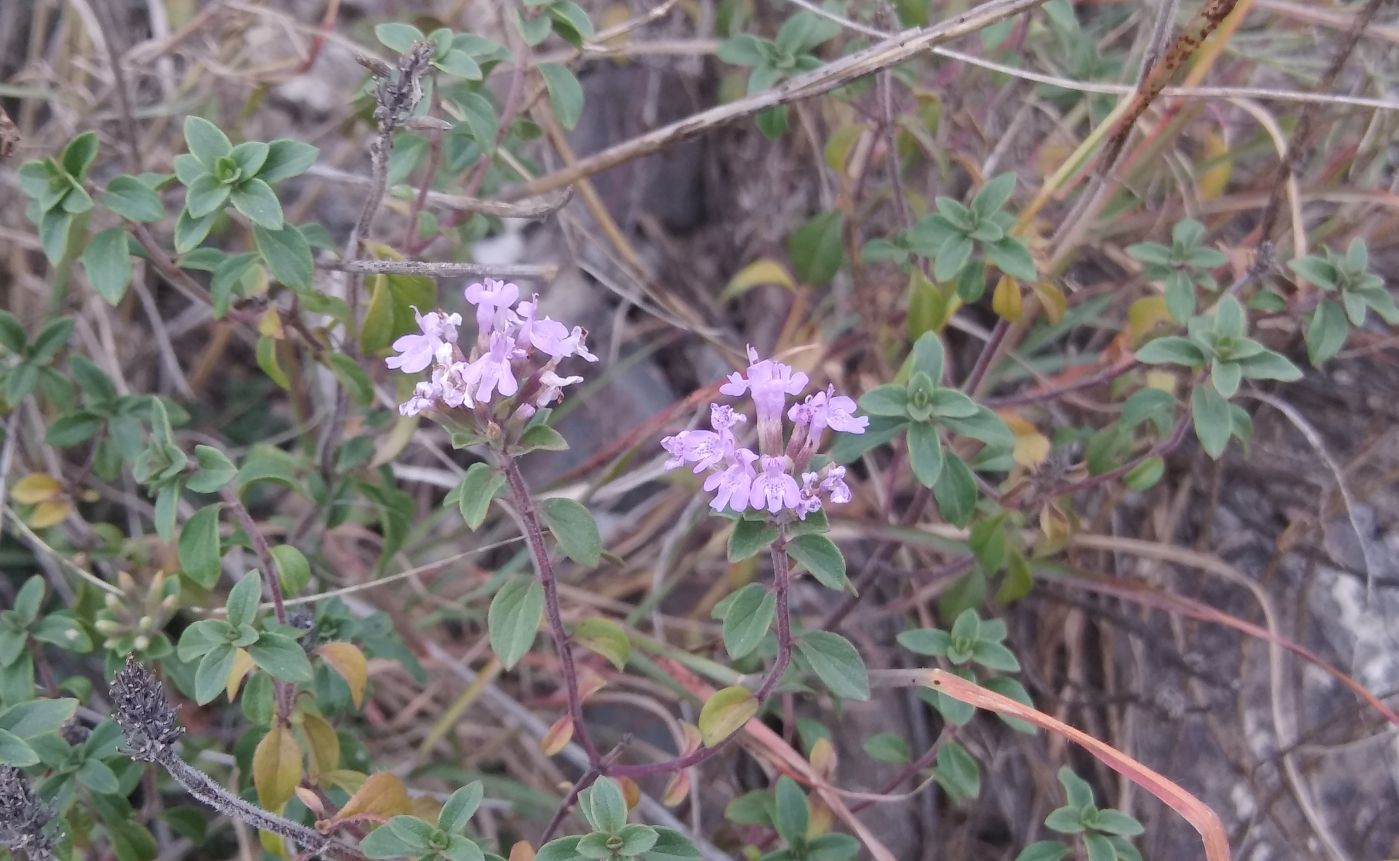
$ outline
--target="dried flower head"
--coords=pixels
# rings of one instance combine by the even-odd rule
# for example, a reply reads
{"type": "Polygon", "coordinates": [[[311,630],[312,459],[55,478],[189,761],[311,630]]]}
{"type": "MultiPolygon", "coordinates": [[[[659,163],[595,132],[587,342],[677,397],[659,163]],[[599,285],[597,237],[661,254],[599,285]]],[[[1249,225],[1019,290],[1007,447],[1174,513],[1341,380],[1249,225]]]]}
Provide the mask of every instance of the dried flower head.
{"type": "Polygon", "coordinates": [[[169,700],[163,685],[147,667],[129,655],[126,664],[114,677],[109,690],[114,710],[114,719],[123,731],[130,757],[142,761],[156,761],[184,732],[175,709],[169,700]]]}
{"type": "Polygon", "coordinates": [[[53,811],[37,798],[23,772],[12,766],[0,766],[0,845],[17,855],[22,853],[32,861],[50,861],[55,857],[53,851],[53,835],[49,830],[53,811]]]}

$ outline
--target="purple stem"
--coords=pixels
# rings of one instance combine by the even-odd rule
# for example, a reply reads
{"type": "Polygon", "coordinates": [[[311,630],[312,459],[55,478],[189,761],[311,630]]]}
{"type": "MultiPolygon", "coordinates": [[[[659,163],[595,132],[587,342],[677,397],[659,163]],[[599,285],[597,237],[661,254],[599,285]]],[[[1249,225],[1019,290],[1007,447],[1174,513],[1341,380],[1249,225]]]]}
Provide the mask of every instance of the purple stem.
{"type": "MultiPolygon", "coordinates": [[[[769,547],[774,574],[774,591],[776,598],[776,617],[778,650],[775,662],[754,694],[760,711],[779,683],[791,661],[793,647],[788,596],[790,583],[790,565],[786,550],[786,540],[784,536],[779,538],[769,547]]],[[[713,746],[700,748],[670,759],[653,763],[613,766],[605,770],[608,775],[634,778],[674,772],[697,765],[713,757],[740,735],[741,727],[713,746]]]]}
{"type": "Polygon", "coordinates": [[[562,619],[558,597],[556,574],[545,543],[542,530],[530,493],[513,455],[504,452],[500,458],[500,466],[506,478],[512,500],[523,526],[526,540],[535,564],[537,575],[544,591],[546,617],[562,667],[568,702],[568,712],[573,725],[573,734],[587,754],[590,766],[596,769],[602,762],[602,756],[588,733],[584,720],[581,695],[570,640],[562,619]]]}

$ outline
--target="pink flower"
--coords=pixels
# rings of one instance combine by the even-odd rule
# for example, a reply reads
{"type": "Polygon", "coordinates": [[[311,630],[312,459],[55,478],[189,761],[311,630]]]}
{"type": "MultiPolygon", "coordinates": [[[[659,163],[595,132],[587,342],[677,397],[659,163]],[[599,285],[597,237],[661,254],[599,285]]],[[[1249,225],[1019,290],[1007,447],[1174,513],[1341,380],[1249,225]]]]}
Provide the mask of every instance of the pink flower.
{"type": "Polygon", "coordinates": [[[761,461],[762,473],[752,480],[749,499],[753,508],[775,514],[784,509],[797,510],[801,505],[800,489],[792,475],[787,472],[787,466],[785,457],[762,456],[761,461]]]}
{"type": "Polygon", "coordinates": [[[852,494],[844,479],[847,469],[843,466],[832,466],[827,469],[826,477],[820,482],[820,488],[833,504],[845,504],[851,501],[852,494]]]}
{"type": "Polygon", "coordinates": [[[465,373],[466,381],[472,392],[472,397],[476,403],[488,403],[494,391],[505,397],[513,396],[518,390],[518,384],[511,363],[515,350],[513,340],[503,332],[495,331],[490,334],[490,350],[470,364],[465,373]]]}
{"type": "Polygon", "coordinates": [[[533,406],[542,407],[560,398],[564,387],[582,382],[584,377],[575,375],[561,378],[554,370],[546,368],[540,375],[541,390],[533,397],[533,406]]]}
{"type": "Polygon", "coordinates": [[[561,359],[577,355],[590,362],[596,362],[598,358],[586,349],[585,341],[587,332],[577,325],[570,330],[564,324],[546,317],[541,320],[531,320],[528,333],[529,342],[536,349],[556,359],[561,359]]]}
{"type": "Polygon", "coordinates": [[[469,409],[475,405],[470,392],[470,374],[472,365],[466,362],[440,362],[433,372],[433,386],[442,402],[447,406],[453,408],[465,407],[469,409]]]}
{"type": "Polygon", "coordinates": [[[415,416],[434,405],[437,393],[433,385],[427,382],[418,382],[415,388],[413,395],[399,407],[400,414],[404,416],[415,416]]]}
{"type": "Polygon", "coordinates": [[[476,315],[479,337],[495,330],[497,320],[503,317],[500,312],[508,309],[515,304],[519,296],[519,288],[516,284],[487,278],[483,283],[474,283],[465,288],[465,299],[477,308],[476,315]]]}
{"type": "Polygon", "coordinates": [[[797,395],[807,386],[808,380],[806,373],[796,372],[789,365],[771,360],[760,359],[756,350],[750,346],[748,352],[750,362],[746,377],[736,372],[729,375],[728,380],[719,390],[727,395],[734,396],[750,393],[753,400],[759,423],[780,419],[788,395],[797,395]]]}
{"type": "Polygon", "coordinates": [[[738,448],[732,451],[728,466],[724,469],[710,474],[706,479],[703,486],[704,490],[715,493],[709,507],[716,511],[722,511],[730,506],[736,511],[744,511],[749,506],[751,489],[755,474],[752,464],[759,456],[747,448],[738,448]]]}
{"type": "Polygon", "coordinates": [[[662,441],[663,448],[672,455],[664,465],[666,469],[672,469],[686,463],[695,463],[693,472],[698,474],[715,465],[725,458],[727,451],[725,440],[719,433],[703,430],[687,430],[675,435],[666,437],[662,441]]]}
{"type": "Polygon", "coordinates": [[[738,424],[747,422],[747,416],[737,412],[730,406],[711,403],[711,426],[715,431],[724,432],[729,431],[738,424]]]}
{"type": "Polygon", "coordinates": [[[386,357],[386,367],[401,370],[405,373],[418,373],[428,367],[441,348],[454,346],[457,338],[457,327],[462,321],[461,315],[454,313],[449,315],[438,311],[432,311],[422,315],[414,308],[415,314],[421,333],[400,336],[391,347],[401,355],[386,357]]]}
{"type": "Polygon", "coordinates": [[[808,396],[803,403],[794,405],[788,412],[789,419],[800,424],[808,424],[813,432],[829,427],[834,430],[862,435],[868,425],[868,417],[852,415],[856,407],[855,401],[847,396],[835,395],[833,385],[824,390],[808,396]]]}

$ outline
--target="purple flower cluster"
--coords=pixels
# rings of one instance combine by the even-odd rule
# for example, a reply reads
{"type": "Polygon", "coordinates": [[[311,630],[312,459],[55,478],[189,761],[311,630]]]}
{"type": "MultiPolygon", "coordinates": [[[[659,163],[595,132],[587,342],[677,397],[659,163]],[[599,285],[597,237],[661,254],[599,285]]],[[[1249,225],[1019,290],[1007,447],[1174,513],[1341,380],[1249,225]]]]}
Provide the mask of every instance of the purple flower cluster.
{"type": "Polygon", "coordinates": [[[733,372],[719,391],[730,396],[750,395],[754,405],[759,452],[739,446],[734,429],[748,419],[729,405],[710,404],[710,430],[695,429],[663,438],[661,445],[670,456],[665,463],[666,470],[689,464],[695,474],[708,472],[703,487],[714,494],[710,504],[715,511],[758,509],[775,515],[788,510],[802,519],[827,503],[844,504],[851,500],[843,466],[829,465],[817,471],[807,471],[826,429],[861,434],[869,424],[866,417],[854,415],[855,400],[836,393],[832,385],[788,407],[788,396],[798,396],[808,385],[808,377],[785,364],[760,357],[751,346],[747,349],[750,362],[745,374],[733,372]],[[783,414],[793,423],[790,438],[784,439],[783,414]]]}
{"type": "Polygon", "coordinates": [[[520,302],[518,285],[489,279],[466,287],[465,299],[476,308],[477,339],[467,353],[458,344],[458,328],[463,322],[461,314],[433,311],[423,314],[414,309],[421,333],[404,335],[392,343],[397,355],[386,358],[387,367],[415,375],[431,367],[431,380],[418,383],[412,396],[399,407],[403,416],[416,415],[430,408],[477,409],[493,402],[519,395],[524,417],[560,398],[564,387],[583,381],[581,376],[560,376],[556,371],[559,361],[576,355],[592,363],[598,360],[586,347],[586,331],[577,326],[570,328],[548,317],[538,318],[538,295],[520,302]]]}

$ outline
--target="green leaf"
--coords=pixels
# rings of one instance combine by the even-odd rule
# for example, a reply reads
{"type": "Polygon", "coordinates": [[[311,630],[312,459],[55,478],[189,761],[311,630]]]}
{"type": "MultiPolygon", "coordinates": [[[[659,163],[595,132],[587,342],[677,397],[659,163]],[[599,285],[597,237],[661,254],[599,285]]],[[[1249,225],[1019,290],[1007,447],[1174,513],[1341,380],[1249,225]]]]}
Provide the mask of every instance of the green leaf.
{"type": "Polygon", "coordinates": [[[624,795],[619,785],[609,778],[603,777],[598,779],[586,792],[588,796],[584,809],[591,815],[587,818],[596,830],[611,834],[617,834],[626,826],[627,807],[624,795]]]}
{"type": "Polygon", "coordinates": [[[533,578],[512,575],[495,595],[488,610],[488,627],[490,644],[497,657],[507,669],[511,668],[528,652],[534,641],[543,612],[544,588],[533,578]]]}
{"type": "Polygon", "coordinates": [[[93,287],[110,305],[117,305],[123,297],[131,282],[132,270],[126,233],[121,227],[114,227],[99,233],[90,240],[82,255],[82,264],[93,287]]]}
{"type": "Polygon", "coordinates": [[[988,260],[1005,274],[1024,282],[1035,282],[1038,278],[1038,273],[1032,254],[1023,242],[1017,238],[1008,236],[991,243],[984,243],[983,247],[988,260]]]}
{"type": "Polygon", "coordinates": [[[1203,366],[1205,359],[1204,354],[1196,344],[1187,338],[1178,336],[1155,338],[1136,351],[1136,359],[1145,364],[1175,364],[1197,369],[1203,366]]]}
{"type": "Polygon", "coordinates": [[[65,723],[71,719],[76,712],[78,701],[72,698],[41,698],[18,703],[0,711],[0,729],[26,742],[41,736],[59,731],[65,723]]]}
{"type": "Polygon", "coordinates": [[[939,337],[935,332],[926,332],[914,343],[910,356],[912,373],[923,372],[935,385],[942,379],[945,359],[943,346],[939,337]]]}
{"type": "Polygon", "coordinates": [[[716,56],[723,62],[735,65],[754,67],[767,64],[771,44],[753,35],[744,33],[736,35],[721,42],[716,49],[716,56]]]}
{"type": "Polygon", "coordinates": [[[195,445],[194,452],[199,469],[188,478],[186,485],[190,490],[199,493],[214,493],[234,478],[237,473],[235,465],[218,449],[208,445],[195,445]]]}
{"type": "Polygon", "coordinates": [[[80,181],[84,179],[99,150],[99,142],[95,132],[88,131],[75,136],[63,149],[59,159],[63,169],[73,179],[80,181]]]}
{"type": "Polygon", "coordinates": [[[1056,773],[1056,777],[1064,788],[1068,805],[1078,810],[1090,808],[1094,805],[1094,795],[1091,786],[1067,766],[1063,766],[1056,773]]]}
{"type": "MultiPolygon", "coordinates": [[[[574,836],[556,839],[542,845],[534,857],[534,861],[576,861],[580,857],[577,852],[577,847],[582,838],[574,836]]],[[[397,856],[409,853],[399,852],[397,856]]],[[[365,848],[363,843],[360,848],[365,848]]]]}
{"type": "Polygon", "coordinates": [[[941,471],[933,488],[934,497],[942,517],[957,526],[966,526],[975,510],[978,494],[977,486],[971,470],[961,458],[953,453],[946,457],[941,471]]]}
{"type": "Polygon", "coordinates": [[[423,852],[423,848],[402,839],[386,825],[381,825],[362,840],[358,847],[369,859],[398,859],[407,856],[415,856],[423,852]]]}
{"type": "Polygon", "coordinates": [[[581,116],[584,97],[583,90],[577,79],[567,67],[558,63],[542,63],[536,67],[544,80],[548,91],[551,108],[556,118],[565,129],[570,130],[576,126],[581,116]]]}
{"type": "Polygon", "coordinates": [[[601,539],[597,525],[588,509],[573,500],[561,498],[551,498],[543,501],[540,506],[540,511],[546,525],[555,538],[564,554],[579,564],[590,568],[599,564],[602,548],[601,539]]]}
{"type": "Polygon", "coordinates": [[[1126,837],[1132,837],[1144,833],[1144,828],[1138,820],[1131,816],[1115,809],[1105,809],[1099,811],[1093,826],[1094,830],[1108,834],[1126,837]]]}
{"type": "Polygon", "coordinates": [[[307,291],[311,290],[314,265],[310,247],[302,233],[293,225],[287,224],[277,231],[261,226],[254,227],[254,238],[256,246],[271,273],[275,278],[294,290],[307,291]]]}
{"type": "Polygon", "coordinates": [[[1211,364],[1210,380],[1216,391],[1226,399],[1231,398],[1237,391],[1243,376],[1242,367],[1233,361],[1223,361],[1216,359],[1211,364]]]}
{"type": "Polygon", "coordinates": [[[751,582],[734,594],[723,617],[722,632],[725,648],[732,659],[738,660],[753,652],[767,634],[775,618],[776,598],[764,585],[751,582]]]}
{"type": "Polygon", "coordinates": [[[553,428],[542,422],[528,426],[520,436],[518,450],[523,451],[543,450],[556,451],[567,450],[569,446],[565,438],[553,428]]]}
{"type": "Polygon", "coordinates": [[[103,417],[93,413],[84,411],[65,416],[55,421],[49,428],[45,436],[47,444],[59,448],[65,448],[80,444],[93,437],[102,426],[104,421],[103,417]]]}
{"type": "Polygon", "coordinates": [[[1002,672],[1019,672],[1020,664],[1012,652],[1001,643],[978,639],[973,647],[972,659],[983,666],[989,669],[1002,672]]]}
{"type": "Polygon", "coordinates": [[[252,624],[256,618],[258,606],[262,595],[262,577],[258,571],[252,571],[242,577],[229,593],[225,606],[227,622],[235,627],[252,624]]]}
{"type": "MultiPolygon", "coordinates": [[[[645,856],[645,861],[690,861],[701,858],[700,852],[688,838],[678,831],[664,827],[652,827],[658,837],[657,841],[645,856]]],[[[536,856],[535,861],[547,861],[541,856],[536,856]]]]}
{"type": "Polygon", "coordinates": [[[206,589],[212,588],[219,578],[221,554],[219,534],[219,515],[222,504],[212,504],[201,509],[189,518],[181,529],[178,545],[178,556],[183,573],[196,583],[206,589]]]}
{"type": "Polygon", "coordinates": [[[631,650],[631,642],[625,630],[615,622],[601,617],[593,617],[579,622],[574,628],[573,637],[581,645],[608,660],[619,672],[625,669],[631,650]]]}
{"type": "Polygon", "coordinates": [[[257,225],[271,231],[281,230],[284,224],[282,209],[275,192],[264,180],[255,177],[243,181],[231,192],[230,199],[235,208],[257,225]]]}
{"type": "Polygon", "coordinates": [[[842,636],[829,631],[812,631],[801,637],[796,643],[798,651],[811,665],[813,670],[825,685],[840,698],[864,701],[869,698],[868,672],[863,661],[855,647],[842,636]]]}
{"type": "Polygon", "coordinates": [[[862,411],[872,416],[882,416],[907,418],[907,392],[904,386],[885,384],[867,391],[858,399],[858,405],[862,411]]]}
{"type": "Polygon", "coordinates": [[[927,487],[933,487],[938,481],[944,466],[944,453],[937,427],[926,422],[910,422],[907,431],[907,443],[910,465],[917,480],[927,487]]]}
{"type": "Polygon", "coordinates": [[[467,526],[473,530],[479,528],[484,521],[491,502],[505,483],[505,477],[487,463],[477,462],[468,468],[457,488],[457,500],[460,512],[467,526]]]}
{"type": "Polygon", "coordinates": [[[203,655],[196,668],[194,682],[194,690],[196,702],[201,705],[210,703],[225,691],[228,676],[234,664],[236,653],[235,649],[226,642],[218,645],[203,655]]]}
{"type": "Polygon", "coordinates": [[[12,733],[0,728],[0,764],[22,767],[27,767],[39,764],[40,760],[36,752],[24,741],[12,733]]]}
{"type": "Polygon", "coordinates": [[[450,833],[460,833],[479,807],[483,799],[483,784],[479,781],[474,781],[455,791],[443,806],[437,821],[438,827],[450,833]]]}
{"type": "Polygon", "coordinates": [[[1089,833],[1083,836],[1083,844],[1086,851],[1087,861],[1117,861],[1117,853],[1109,838],[1101,834],[1089,833]]]}
{"type": "Polygon", "coordinates": [[[810,824],[810,813],[807,798],[799,784],[789,776],[783,774],[778,780],[775,791],[775,808],[774,824],[778,833],[789,846],[804,841],[810,824]]]}
{"type": "Polygon", "coordinates": [[[392,50],[402,54],[408,53],[415,42],[424,40],[425,37],[421,31],[411,25],[396,22],[381,24],[375,27],[376,38],[384,45],[392,50]]]}
{"type": "Polygon", "coordinates": [[[469,55],[463,51],[454,49],[448,51],[444,57],[436,63],[437,67],[447,74],[473,81],[478,81],[482,79],[482,71],[478,63],[469,55]]]}
{"type": "Polygon", "coordinates": [[[1014,174],[1007,172],[986,181],[978,191],[972,201],[971,208],[981,219],[986,219],[1003,208],[1014,192],[1016,180],[1014,174]]]}
{"type": "Polygon", "coordinates": [[[418,331],[413,308],[435,308],[437,301],[437,287],[434,279],[424,276],[398,275],[374,275],[369,278],[370,298],[360,333],[361,349],[367,353],[375,353],[388,349],[395,339],[405,334],[418,331]]]}
{"type": "Polygon", "coordinates": [[[1192,416],[1195,432],[1204,450],[1213,458],[1217,458],[1223,453],[1231,434],[1232,422],[1229,404],[1210,383],[1203,383],[1194,390],[1191,401],[1192,416]]]}
{"type": "Polygon", "coordinates": [[[1156,485],[1164,475],[1165,464],[1164,459],[1159,456],[1151,456],[1136,465],[1123,476],[1123,483],[1132,490],[1143,491],[1156,485]]]}
{"type": "Polygon", "coordinates": [[[1014,861],[1061,861],[1069,856],[1071,851],[1069,847],[1057,841],[1038,841],[1027,846],[1017,855],[1014,861]]]}
{"type": "Polygon", "coordinates": [[[270,184],[302,174],[314,164],[318,154],[318,149],[310,144],[288,139],[278,139],[269,142],[267,157],[257,174],[257,178],[270,184]]]}
{"type": "Polygon", "coordinates": [[[628,825],[623,827],[619,834],[622,839],[622,845],[616,852],[624,858],[630,858],[645,853],[653,847],[659,840],[659,835],[655,829],[649,826],[639,825],[628,825]]]}
{"type": "Polygon", "coordinates": [[[230,154],[232,150],[232,145],[228,138],[219,128],[209,121],[197,116],[187,116],[184,123],[184,135],[189,151],[206,168],[212,169],[219,159],[230,154]]]}
{"type": "Polygon", "coordinates": [[[938,282],[949,282],[958,275],[970,260],[974,247],[973,240],[961,233],[953,233],[946,238],[935,254],[933,277],[938,282]]]}
{"type": "Polygon", "coordinates": [[[866,741],[863,748],[867,755],[876,760],[887,763],[900,764],[907,763],[912,756],[907,742],[901,737],[893,733],[886,732],[875,735],[866,741]]]}
{"type": "Polygon", "coordinates": [[[752,692],[742,686],[730,686],[717,691],[708,698],[703,705],[697,722],[702,742],[708,747],[716,746],[738,730],[757,713],[759,704],[752,692]]]}
{"type": "Polygon", "coordinates": [[[302,591],[310,581],[310,566],[304,554],[294,546],[283,544],[269,548],[276,565],[278,577],[285,595],[294,595],[302,591]]]}
{"type": "Polygon", "coordinates": [[[1003,419],[993,411],[984,407],[979,407],[976,415],[966,418],[945,418],[942,423],[956,434],[978,440],[986,445],[1008,449],[1014,445],[1015,438],[1003,419]]]}
{"type": "Polygon", "coordinates": [[[827,536],[816,534],[807,534],[789,541],[786,547],[788,554],[813,575],[816,580],[829,589],[840,591],[849,589],[846,561],[837,546],[827,536]]]}
{"type": "Polygon", "coordinates": [[[259,141],[248,141],[237,145],[233,148],[229,156],[238,167],[240,177],[245,180],[257,175],[267,160],[270,150],[269,144],[259,141]]]}
{"type": "Polygon", "coordinates": [[[73,220],[72,214],[59,209],[54,209],[44,213],[39,225],[40,241],[46,258],[50,264],[57,265],[63,260],[67,250],[70,230],[73,220]]]}
{"type": "Polygon", "coordinates": [[[804,283],[814,286],[821,286],[830,282],[839,270],[844,261],[844,251],[841,239],[843,227],[843,215],[838,211],[819,213],[792,232],[788,239],[787,246],[795,274],[804,283]]]}
{"type": "Polygon", "coordinates": [[[737,562],[753,556],[776,540],[779,534],[779,530],[765,520],[751,520],[745,518],[737,520],[728,542],[728,561],[737,562]]]}
{"type": "Polygon", "coordinates": [[[192,218],[202,218],[218,211],[223,207],[231,192],[230,186],[220,183],[211,174],[202,174],[187,188],[186,208],[192,218]]]}
{"type": "Polygon", "coordinates": [[[946,655],[950,645],[950,633],[934,628],[905,630],[897,635],[897,642],[903,647],[917,654],[942,657],[946,655]]]}
{"type": "Polygon", "coordinates": [[[279,680],[300,683],[308,683],[314,680],[314,670],[303,648],[297,641],[286,635],[265,631],[259,634],[257,641],[248,646],[248,652],[257,666],[279,680]]]}
{"type": "Polygon", "coordinates": [[[261,370],[275,383],[284,390],[290,390],[291,382],[285,371],[281,366],[278,354],[278,341],[269,336],[262,336],[258,339],[255,349],[255,360],[261,370]]]}
{"type": "Polygon", "coordinates": [[[158,194],[148,186],[134,177],[127,175],[121,175],[112,179],[98,199],[101,204],[122,217],[129,220],[143,223],[159,221],[164,215],[164,207],[158,194]]]}
{"type": "Polygon", "coordinates": [[[937,755],[934,776],[939,785],[948,793],[954,803],[977,798],[980,794],[981,782],[980,766],[963,745],[952,739],[946,739],[939,747],[937,755]]]}
{"type": "Polygon", "coordinates": [[[358,361],[343,353],[332,352],[324,357],[327,365],[340,383],[350,394],[353,401],[360,406],[368,406],[373,403],[374,393],[373,384],[368,375],[358,361]]]}
{"type": "Polygon", "coordinates": [[[1341,304],[1329,299],[1320,302],[1313,313],[1306,332],[1306,340],[1309,360],[1314,367],[1318,367],[1338,353],[1346,342],[1350,328],[1341,304]]]}
{"type": "Polygon", "coordinates": [[[198,218],[193,217],[187,209],[182,209],[177,219],[174,234],[175,250],[179,253],[183,254],[199,246],[208,235],[219,213],[213,212],[198,218]]]}

